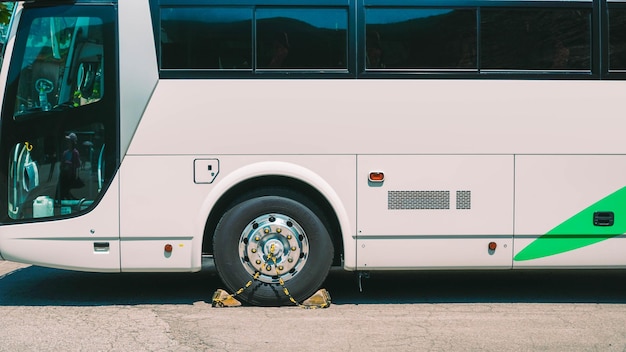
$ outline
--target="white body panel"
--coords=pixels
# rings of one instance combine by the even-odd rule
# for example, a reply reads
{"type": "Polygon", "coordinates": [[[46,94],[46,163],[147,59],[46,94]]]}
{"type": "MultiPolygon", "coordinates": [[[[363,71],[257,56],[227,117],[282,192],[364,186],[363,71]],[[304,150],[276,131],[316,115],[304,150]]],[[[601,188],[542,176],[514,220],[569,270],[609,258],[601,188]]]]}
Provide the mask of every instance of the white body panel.
{"type": "Polygon", "coordinates": [[[545,233],[582,210],[626,185],[626,156],[590,155],[563,155],[559,156],[541,155],[515,156],[516,174],[515,235],[540,235],[545,233]]]}
{"type": "Polygon", "coordinates": [[[16,225],[0,228],[4,230],[0,235],[0,248],[11,249],[2,253],[5,260],[59,268],[85,271],[108,272],[120,272],[119,223],[119,201],[118,194],[119,180],[116,176],[105,195],[93,211],[79,217],[55,221],[16,225]]]}
{"type": "MultiPolygon", "coordinates": [[[[540,258],[529,261],[514,261],[512,266],[516,269],[546,269],[550,268],[579,269],[609,269],[626,268],[626,260],[624,253],[626,250],[626,237],[622,236],[607,240],[571,251],[548,257],[540,258]]],[[[515,251],[520,250],[531,244],[534,238],[519,238],[515,240],[515,251]]]]}
{"type": "Polygon", "coordinates": [[[141,155],[248,154],[485,154],[626,154],[621,127],[623,123],[622,104],[626,81],[418,80],[220,80],[160,80],[128,152],[141,155]]]}
{"type": "MultiPolygon", "coordinates": [[[[559,81],[461,81],[240,80],[164,80],[159,83],[129,150],[129,155],[188,155],[183,178],[192,179],[191,160],[206,154],[221,161],[218,183],[232,168],[222,162],[227,155],[240,155],[242,165],[269,159],[264,154],[278,154],[269,160],[285,160],[279,155],[294,154],[293,163],[321,174],[320,167],[305,165],[306,157],[330,160],[341,155],[354,155],[358,159],[352,181],[341,184],[349,190],[357,187],[358,215],[356,223],[342,223],[344,244],[357,237],[357,253],[350,253],[351,244],[345,246],[345,267],[350,268],[449,268],[472,267],[512,267],[512,236],[523,229],[527,215],[521,203],[520,224],[513,231],[514,197],[525,192],[514,185],[518,176],[516,158],[525,159],[518,154],[607,154],[626,153],[626,147],[619,141],[618,130],[604,127],[620,125],[618,91],[626,87],[623,82],[559,81]],[[388,191],[450,190],[451,209],[455,207],[455,191],[472,191],[472,210],[386,210],[388,191]],[[383,171],[388,178],[382,188],[370,187],[366,179],[370,171],[383,171]],[[497,253],[489,254],[486,245],[495,238],[498,245],[497,253]],[[592,125],[584,116],[597,115],[592,125]],[[593,114],[597,106],[603,106],[602,114],[593,114]],[[246,105],[239,102],[240,96],[247,96],[246,105]]],[[[587,172],[613,173],[600,162],[598,169],[581,166],[587,172]]],[[[344,193],[339,203],[350,209],[355,199],[344,193]]],[[[528,173],[540,178],[545,175],[540,168],[531,168],[528,173]]],[[[543,213],[543,225],[554,221],[553,213],[543,213]]],[[[324,175],[324,181],[333,186],[336,175],[324,175]]],[[[589,196],[602,197],[597,188],[589,188],[589,196]]],[[[556,224],[533,231],[538,237],[556,224]]],[[[199,225],[193,235],[201,236],[199,225]]],[[[232,184],[222,185],[224,193],[232,184]]],[[[343,188],[335,187],[334,192],[340,193],[343,188]]]]}
{"type": "Polygon", "coordinates": [[[360,238],[383,235],[408,236],[484,235],[513,236],[513,158],[509,156],[459,156],[443,155],[423,156],[359,156],[358,200],[359,210],[358,234],[360,238]],[[386,179],[380,184],[368,184],[367,176],[370,171],[383,171],[386,179]],[[457,199],[457,192],[471,192],[471,196],[464,204],[462,199],[457,199]],[[435,197],[448,193],[446,200],[432,199],[432,193],[436,192],[435,197]],[[431,192],[421,197],[414,192],[431,192]],[[392,204],[395,199],[404,204],[392,204]],[[388,192],[405,192],[400,194],[388,192]]]}
{"type": "Polygon", "coordinates": [[[148,1],[138,1],[119,1],[119,52],[120,58],[119,62],[120,92],[120,147],[122,155],[124,155],[132,139],[137,126],[158,79],[158,73],[151,19],[148,1]]]}
{"type": "Polygon", "coordinates": [[[358,239],[358,267],[364,269],[388,268],[405,269],[416,267],[440,268],[449,267],[510,267],[513,230],[513,158],[509,156],[476,156],[423,155],[419,156],[358,156],[358,239]],[[367,177],[370,171],[384,172],[385,180],[381,183],[368,182],[367,177]],[[491,241],[498,243],[499,248],[491,253],[487,248],[491,241]]]}
{"type": "MultiPolygon", "coordinates": [[[[624,187],[626,179],[626,156],[622,155],[522,155],[515,158],[516,171],[515,194],[515,252],[518,253],[536,239],[598,201],[624,187]]],[[[516,261],[513,266],[521,268],[558,267],[626,267],[626,240],[621,236],[557,255],[528,261],[516,261]]],[[[616,223],[625,221],[616,214],[616,223]]],[[[586,220],[591,224],[594,219],[590,216],[586,220]]]]}
{"type": "Polygon", "coordinates": [[[431,238],[433,237],[411,238],[395,237],[367,239],[358,239],[358,270],[382,270],[389,269],[396,270],[419,269],[510,269],[512,264],[512,237],[490,238],[473,238],[465,236],[448,236],[450,237],[431,238]],[[489,251],[488,244],[493,241],[499,247],[494,251],[489,251]]]}
{"type": "MultiPolygon", "coordinates": [[[[208,156],[130,156],[126,158],[120,171],[123,179],[121,188],[122,270],[173,270],[172,262],[181,256],[180,263],[188,263],[186,269],[199,270],[201,265],[200,257],[204,228],[211,209],[221,195],[233,186],[247,179],[265,175],[280,175],[303,180],[320,190],[337,212],[344,233],[354,233],[356,214],[354,179],[356,162],[354,156],[290,156],[286,155],[262,156],[209,156],[220,160],[219,174],[213,183],[194,183],[194,160],[208,156]],[[174,250],[168,259],[162,254],[166,243],[174,244],[174,250]],[[153,252],[153,256],[145,255],[146,251],[153,252]]],[[[344,246],[346,250],[346,262],[354,263],[355,239],[351,236],[344,236],[344,246]]]]}

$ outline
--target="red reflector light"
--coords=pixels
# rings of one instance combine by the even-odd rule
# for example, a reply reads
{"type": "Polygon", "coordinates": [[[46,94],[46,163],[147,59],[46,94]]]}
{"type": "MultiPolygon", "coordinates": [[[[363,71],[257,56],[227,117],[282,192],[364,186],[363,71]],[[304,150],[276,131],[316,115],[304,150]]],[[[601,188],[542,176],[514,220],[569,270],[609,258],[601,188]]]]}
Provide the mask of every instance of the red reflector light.
{"type": "Polygon", "coordinates": [[[165,252],[170,253],[173,251],[173,246],[170,244],[166,244],[164,248],[165,252]]]}
{"type": "Polygon", "coordinates": [[[494,242],[490,242],[488,246],[489,250],[494,251],[496,250],[497,246],[498,245],[494,242]]]}

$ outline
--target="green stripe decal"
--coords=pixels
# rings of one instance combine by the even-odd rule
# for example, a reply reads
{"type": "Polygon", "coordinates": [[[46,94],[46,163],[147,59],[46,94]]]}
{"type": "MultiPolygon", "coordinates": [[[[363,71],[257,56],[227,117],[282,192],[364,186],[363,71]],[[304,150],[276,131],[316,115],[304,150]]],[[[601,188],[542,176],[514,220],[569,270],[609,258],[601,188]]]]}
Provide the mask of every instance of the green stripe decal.
{"type": "Polygon", "coordinates": [[[558,254],[574,250],[616,237],[626,233],[626,213],[624,210],[626,203],[626,186],[604,198],[580,212],[554,228],[544,235],[538,238],[518,253],[514,258],[515,261],[523,261],[541,258],[558,254]],[[594,212],[599,211],[612,211],[615,215],[615,220],[613,226],[594,226],[593,221],[594,212]]]}

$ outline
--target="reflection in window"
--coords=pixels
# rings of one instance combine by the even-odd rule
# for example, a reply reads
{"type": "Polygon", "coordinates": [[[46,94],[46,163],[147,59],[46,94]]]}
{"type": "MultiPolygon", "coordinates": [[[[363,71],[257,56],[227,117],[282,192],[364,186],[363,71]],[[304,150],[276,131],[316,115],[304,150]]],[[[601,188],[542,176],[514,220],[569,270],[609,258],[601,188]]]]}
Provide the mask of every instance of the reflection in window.
{"type": "Polygon", "coordinates": [[[2,118],[2,149],[5,153],[5,187],[1,194],[6,197],[6,213],[1,215],[2,219],[21,220],[58,217],[86,211],[91,208],[111,179],[116,161],[116,149],[111,147],[116,137],[116,87],[108,82],[113,82],[114,70],[109,69],[113,61],[104,57],[114,57],[113,40],[113,8],[68,7],[58,13],[83,13],[92,11],[103,17],[73,16],[51,18],[49,9],[34,7],[24,11],[21,19],[25,31],[18,31],[9,74],[16,78],[8,85],[6,99],[14,110],[5,107],[3,113],[12,118],[2,118]],[[105,51],[105,37],[108,44],[105,51]],[[105,164],[110,167],[105,172],[105,164]]]}
{"type": "Polygon", "coordinates": [[[102,190],[105,172],[104,173],[105,157],[104,128],[102,124],[96,123],[83,126],[79,129],[67,131],[62,135],[49,134],[16,144],[11,151],[9,169],[9,188],[8,211],[11,219],[20,219],[47,217],[65,215],[87,209],[102,190]]]}
{"type": "Polygon", "coordinates": [[[347,10],[343,9],[258,9],[256,13],[257,22],[256,26],[257,34],[257,69],[347,69],[347,10]]]}
{"type": "Polygon", "coordinates": [[[368,69],[476,69],[476,10],[432,9],[368,9],[366,13],[366,64],[368,69]]]}
{"type": "Polygon", "coordinates": [[[482,9],[481,14],[481,69],[540,70],[591,70],[591,9],[482,9]]]}
{"type": "Polygon", "coordinates": [[[29,29],[18,88],[18,97],[15,108],[15,117],[39,111],[46,111],[63,109],[69,107],[77,107],[94,103],[100,100],[104,94],[102,81],[103,71],[102,60],[103,56],[102,45],[102,21],[98,18],[76,17],[46,17],[34,19],[29,29]],[[75,46],[71,51],[71,45],[75,46]]]}
{"type": "Polygon", "coordinates": [[[201,7],[193,8],[166,8],[161,10],[161,67],[165,69],[252,69],[252,9],[201,7]]]}
{"type": "Polygon", "coordinates": [[[611,9],[609,12],[609,70],[626,70],[626,9],[623,9],[611,9]]]}

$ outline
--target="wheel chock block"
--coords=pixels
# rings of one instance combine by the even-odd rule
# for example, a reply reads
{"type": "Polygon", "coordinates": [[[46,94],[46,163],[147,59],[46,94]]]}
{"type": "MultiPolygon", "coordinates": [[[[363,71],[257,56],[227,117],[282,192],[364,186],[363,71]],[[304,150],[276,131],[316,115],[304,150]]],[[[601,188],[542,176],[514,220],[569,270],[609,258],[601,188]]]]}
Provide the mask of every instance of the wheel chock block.
{"type": "Polygon", "coordinates": [[[219,289],[213,294],[212,303],[212,307],[233,307],[242,306],[241,302],[236,299],[230,294],[224,290],[219,289]]]}
{"type": "Polygon", "coordinates": [[[314,294],[309,298],[303,302],[302,301],[302,306],[308,307],[325,308],[329,307],[331,304],[331,299],[330,295],[326,289],[320,289],[314,294]]]}

